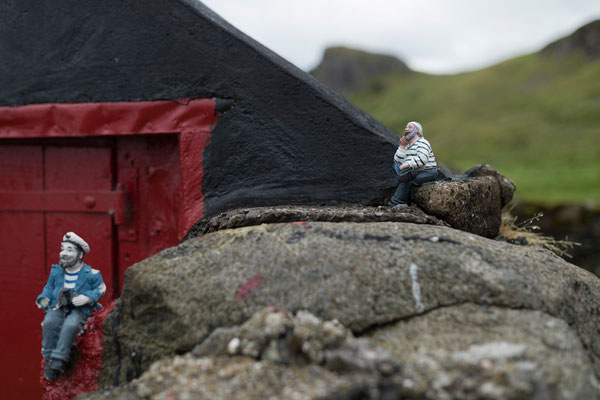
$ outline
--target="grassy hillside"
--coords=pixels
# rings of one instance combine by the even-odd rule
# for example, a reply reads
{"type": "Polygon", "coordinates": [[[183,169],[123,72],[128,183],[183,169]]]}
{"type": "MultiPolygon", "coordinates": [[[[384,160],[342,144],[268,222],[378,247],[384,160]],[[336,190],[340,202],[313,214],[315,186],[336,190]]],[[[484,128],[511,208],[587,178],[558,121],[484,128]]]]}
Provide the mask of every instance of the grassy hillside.
{"type": "Polygon", "coordinates": [[[371,88],[350,100],[397,132],[402,132],[406,123],[412,119],[422,122],[426,138],[431,142],[438,160],[445,165],[461,171],[481,162],[488,163],[516,182],[518,198],[549,204],[590,201],[600,204],[600,61],[591,62],[578,55],[563,56],[532,54],[507,61],[489,68],[473,72],[443,76],[415,73],[410,75],[400,74],[379,79],[371,88]]]}

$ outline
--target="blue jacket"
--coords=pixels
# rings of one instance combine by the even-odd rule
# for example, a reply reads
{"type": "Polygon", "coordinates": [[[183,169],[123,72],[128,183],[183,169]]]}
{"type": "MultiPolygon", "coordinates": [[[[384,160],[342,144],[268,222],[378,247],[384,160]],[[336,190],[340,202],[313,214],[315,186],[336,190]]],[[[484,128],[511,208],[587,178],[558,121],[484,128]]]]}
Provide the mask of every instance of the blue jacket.
{"type": "MultiPolygon", "coordinates": [[[[92,311],[102,307],[97,301],[105,294],[106,287],[101,276],[100,271],[94,269],[87,264],[83,264],[78,276],[74,290],[79,294],[85,295],[91,299],[90,303],[77,308],[89,316],[92,311]]],[[[43,289],[42,293],[37,297],[36,302],[38,306],[46,311],[50,310],[56,305],[59,291],[64,287],[64,278],[65,274],[64,270],[61,266],[54,264],[51,269],[50,275],[47,283],[43,289]],[[50,301],[48,307],[43,307],[40,303],[41,298],[48,298],[50,301]]]]}

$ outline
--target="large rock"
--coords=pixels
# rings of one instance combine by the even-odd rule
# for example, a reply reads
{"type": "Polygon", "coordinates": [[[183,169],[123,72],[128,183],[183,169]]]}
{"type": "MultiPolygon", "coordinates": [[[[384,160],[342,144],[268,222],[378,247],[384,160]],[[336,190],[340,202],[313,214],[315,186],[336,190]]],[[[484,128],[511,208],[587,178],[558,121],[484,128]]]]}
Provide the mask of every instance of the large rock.
{"type": "Polygon", "coordinates": [[[386,399],[390,398],[463,399],[549,398],[558,399],[598,399],[597,383],[590,361],[577,336],[565,322],[538,311],[516,310],[466,303],[455,307],[443,308],[381,328],[376,328],[362,338],[357,338],[337,320],[323,321],[305,310],[292,313],[270,307],[257,312],[241,326],[217,329],[190,353],[154,363],[140,378],[125,386],[84,397],[89,400],[114,399],[176,398],[239,399],[265,398],[304,399],[345,398],[386,399]]]}
{"type": "Polygon", "coordinates": [[[484,306],[466,303],[450,307],[441,308],[370,332],[368,336],[374,343],[389,351],[396,359],[418,371],[415,386],[428,388],[433,398],[535,398],[590,399],[598,396],[597,383],[591,362],[577,335],[566,322],[540,311],[484,306]]]}
{"type": "Polygon", "coordinates": [[[516,190],[516,186],[514,182],[510,179],[500,173],[488,164],[478,164],[465,172],[464,176],[470,177],[493,176],[497,181],[500,187],[501,197],[501,206],[503,207],[509,203],[512,199],[516,190]]]}
{"type": "Polygon", "coordinates": [[[428,213],[448,223],[454,228],[473,233],[486,237],[492,238],[498,235],[501,222],[502,200],[501,189],[497,179],[492,176],[483,176],[465,180],[426,184],[413,190],[412,200],[428,213]]]}
{"type": "MultiPolygon", "coordinates": [[[[104,367],[101,373],[101,385],[122,384],[141,375],[156,360],[189,351],[202,342],[216,329],[238,326],[266,305],[292,311],[307,310],[322,319],[337,320],[357,334],[442,308],[467,303],[540,312],[539,323],[560,323],[561,335],[571,332],[567,341],[576,353],[584,350],[596,375],[600,375],[600,282],[597,277],[568,263],[548,251],[499,242],[445,227],[386,222],[374,223],[339,223],[310,222],[302,224],[283,224],[263,225],[215,232],[166,250],[132,267],[127,271],[123,294],[104,326],[104,367]],[[573,345],[575,339],[581,342],[581,348],[573,345]]],[[[514,337],[506,337],[506,343],[519,344],[514,337]]],[[[520,352],[518,359],[527,359],[528,351],[520,352]]]]}
{"type": "Polygon", "coordinates": [[[191,353],[156,363],[138,379],[123,387],[99,392],[84,398],[89,399],[141,399],[162,397],[184,399],[256,399],[261,398],[294,399],[313,399],[396,398],[414,394],[413,388],[404,388],[401,371],[402,367],[385,349],[374,347],[369,340],[356,338],[337,321],[323,321],[308,312],[300,311],[295,315],[270,308],[259,311],[240,327],[229,329],[230,334],[214,333],[191,353]]]}
{"type": "MultiPolygon", "coordinates": [[[[270,361],[260,361],[247,357],[208,357],[198,358],[188,354],[154,364],[151,369],[139,379],[126,386],[110,390],[103,390],[78,399],[81,400],[104,400],[181,399],[217,400],[290,399],[314,400],[321,399],[374,399],[382,397],[368,397],[369,388],[378,389],[378,381],[368,374],[356,374],[339,375],[317,365],[291,365],[270,361]]],[[[399,391],[393,391],[394,396],[399,391]]]]}

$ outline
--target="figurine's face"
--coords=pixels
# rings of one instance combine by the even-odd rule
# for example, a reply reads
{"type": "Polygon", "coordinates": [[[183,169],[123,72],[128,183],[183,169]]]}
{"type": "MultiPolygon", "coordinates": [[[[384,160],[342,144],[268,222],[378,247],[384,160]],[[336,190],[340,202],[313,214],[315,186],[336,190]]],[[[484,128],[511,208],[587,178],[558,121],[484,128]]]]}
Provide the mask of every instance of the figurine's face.
{"type": "Polygon", "coordinates": [[[61,243],[61,248],[59,264],[65,268],[69,268],[77,264],[77,263],[81,258],[80,252],[74,244],[66,242],[61,243]]]}

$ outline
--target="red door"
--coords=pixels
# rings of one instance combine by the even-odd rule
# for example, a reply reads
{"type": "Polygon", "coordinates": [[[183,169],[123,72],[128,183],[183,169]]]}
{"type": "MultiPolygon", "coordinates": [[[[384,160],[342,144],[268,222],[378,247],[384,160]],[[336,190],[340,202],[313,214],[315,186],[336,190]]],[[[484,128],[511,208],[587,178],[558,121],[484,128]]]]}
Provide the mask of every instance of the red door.
{"type": "Polygon", "coordinates": [[[90,243],[91,251],[83,260],[101,272],[107,287],[107,293],[101,302],[107,303],[118,294],[127,267],[167,247],[176,245],[186,232],[203,214],[202,180],[204,175],[202,157],[219,114],[214,99],[195,100],[61,104],[36,104],[0,109],[0,398],[40,398],[41,326],[43,315],[33,302],[46,282],[51,264],[57,262],[62,236],[68,231],[74,231],[90,243]]]}
{"type": "Polygon", "coordinates": [[[74,146],[51,141],[46,144],[28,145],[26,141],[0,146],[0,343],[2,387],[0,393],[10,394],[12,398],[32,399],[41,397],[40,376],[41,324],[43,312],[37,309],[34,302],[46,282],[51,264],[57,262],[62,236],[69,231],[75,232],[89,243],[92,251],[84,257],[84,262],[99,270],[108,286],[107,293],[101,302],[112,300],[117,272],[115,247],[116,243],[115,213],[122,212],[124,192],[115,191],[114,148],[111,141],[84,142],[74,146]]]}

